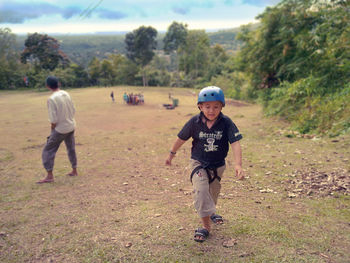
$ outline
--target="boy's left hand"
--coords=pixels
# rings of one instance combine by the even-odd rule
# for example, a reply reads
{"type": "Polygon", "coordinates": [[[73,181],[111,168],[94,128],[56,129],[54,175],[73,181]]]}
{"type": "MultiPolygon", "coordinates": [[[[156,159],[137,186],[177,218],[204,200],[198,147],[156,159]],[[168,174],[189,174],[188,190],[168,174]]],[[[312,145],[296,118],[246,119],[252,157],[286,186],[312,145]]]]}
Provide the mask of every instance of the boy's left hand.
{"type": "Polygon", "coordinates": [[[244,175],[242,167],[240,165],[236,165],[235,168],[235,174],[238,179],[238,180],[242,180],[244,179],[244,175]]]}
{"type": "Polygon", "coordinates": [[[174,155],[170,154],[166,160],[165,164],[169,166],[171,166],[171,162],[174,157],[174,155]]]}

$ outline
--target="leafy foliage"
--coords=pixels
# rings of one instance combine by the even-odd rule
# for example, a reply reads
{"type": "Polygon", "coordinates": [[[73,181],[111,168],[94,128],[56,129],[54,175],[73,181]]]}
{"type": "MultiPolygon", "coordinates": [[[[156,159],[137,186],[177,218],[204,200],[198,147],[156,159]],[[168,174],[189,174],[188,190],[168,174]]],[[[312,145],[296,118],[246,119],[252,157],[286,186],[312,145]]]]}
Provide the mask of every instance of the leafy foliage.
{"type": "Polygon", "coordinates": [[[155,50],[157,46],[156,38],[157,34],[156,28],[142,26],[132,32],[128,33],[125,37],[125,41],[127,53],[126,54],[129,59],[138,65],[142,67],[142,72],[143,86],[148,86],[148,81],[146,76],[146,72],[144,68],[152,59],[155,54],[153,50],[155,50]]]}
{"type": "Polygon", "coordinates": [[[183,70],[186,75],[190,77],[193,83],[197,78],[204,76],[209,64],[208,60],[209,56],[209,50],[210,46],[209,43],[209,39],[207,35],[204,30],[190,30],[186,37],[186,41],[184,45],[180,46],[178,53],[179,53],[180,58],[179,62],[180,70],[183,70]]]}
{"type": "Polygon", "coordinates": [[[255,31],[244,28],[238,38],[245,42],[240,54],[240,62],[239,69],[250,74],[254,88],[261,91],[261,97],[268,114],[277,114],[293,122],[296,128],[305,133],[315,131],[322,133],[335,132],[335,125],[338,133],[344,130],[349,124],[339,125],[334,124],[344,121],[348,123],[349,119],[344,117],[343,113],[349,111],[349,104],[343,99],[345,95],[349,102],[348,92],[344,93],[350,80],[350,31],[349,26],[350,22],[349,1],[303,1],[285,0],[276,6],[265,10],[265,12],[258,17],[262,20],[260,25],[255,31]]]}
{"type": "Polygon", "coordinates": [[[19,71],[20,66],[17,62],[18,58],[18,54],[16,54],[14,47],[15,46],[16,36],[12,33],[10,29],[6,28],[2,29],[0,27],[0,89],[12,89],[19,86],[24,86],[24,81],[23,83],[22,77],[19,71]]]}
{"type": "Polygon", "coordinates": [[[92,58],[95,57],[99,59],[105,59],[112,54],[125,54],[124,35],[60,35],[54,37],[60,42],[62,51],[66,53],[69,57],[71,61],[84,67],[87,67],[92,58]]]}
{"type": "Polygon", "coordinates": [[[216,32],[212,32],[208,33],[208,34],[210,41],[210,45],[213,46],[219,44],[223,49],[229,53],[234,54],[240,49],[243,43],[241,40],[237,40],[237,35],[240,31],[240,28],[233,28],[235,29],[224,30],[220,30],[216,32]]]}
{"type": "Polygon", "coordinates": [[[187,25],[182,25],[184,24],[180,23],[174,21],[169,27],[163,40],[164,44],[164,50],[167,54],[173,51],[177,51],[178,48],[185,43],[188,32],[187,27],[187,25]]]}
{"type": "Polygon", "coordinates": [[[56,39],[45,34],[33,33],[35,34],[29,34],[25,42],[25,48],[21,55],[21,62],[25,64],[29,61],[33,63],[37,68],[41,68],[47,70],[54,70],[60,62],[64,65],[68,65],[69,61],[68,57],[59,49],[60,45],[56,39]]]}
{"type": "Polygon", "coordinates": [[[142,66],[147,65],[152,59],[154,55],[153,49],[154,50],[156,49],[157,43],[155,39],[157,35],[157,31],[154,28],[142,26],[132,32],[128,33],[125,37],[125,41],[127,53],[127,57],[136,63],[142,66]]]}
{"type": "Polygon", "coordinates": [[[14,44],[16,40],[16,36],[13,34],[9,28],[3,28],[5,29],[0,28],[0,58],[4,60],[7,60],[12,59],[14,51],[14,44]]]}

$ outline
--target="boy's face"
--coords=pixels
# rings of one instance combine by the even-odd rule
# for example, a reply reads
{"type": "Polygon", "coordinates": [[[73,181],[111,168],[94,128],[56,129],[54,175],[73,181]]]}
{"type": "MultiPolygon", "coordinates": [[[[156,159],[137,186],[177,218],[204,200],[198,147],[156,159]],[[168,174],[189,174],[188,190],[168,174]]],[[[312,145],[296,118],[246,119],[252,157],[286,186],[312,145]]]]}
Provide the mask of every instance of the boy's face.
{"type": "Polygon", "coordinates": [[[199,107],[201,111],[202,111],[206,118],[210,120],[211,121],[216,119],[220,113],[222,109],[222,103],[218,101],[208,101],[210,102],[206,102],[199,104],[199,107]]]}

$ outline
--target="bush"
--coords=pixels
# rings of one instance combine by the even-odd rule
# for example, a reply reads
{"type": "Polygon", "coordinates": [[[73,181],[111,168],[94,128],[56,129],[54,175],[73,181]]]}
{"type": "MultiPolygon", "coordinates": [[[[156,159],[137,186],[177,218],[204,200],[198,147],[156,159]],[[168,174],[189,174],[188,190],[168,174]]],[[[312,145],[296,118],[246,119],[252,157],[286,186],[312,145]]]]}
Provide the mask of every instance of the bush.
{"type": "Polygon", "coordinates": [[[225,72],[212,78],[209,82],[205,83],[206,86],[217,86],[223,89],[224,92],[227,97],[239,100],[251,101],[257,98],[257,94],[254,90],[253,86],[251,85],[250,80],[248,76],[242,72],[234,72],[230,73],[225,72]]]}
{"type": "Polygon", "coordinates": [[[321,80],[313,77],[309,77],[292,83],[284,82],[277,88],[270,89],[263,92],[261,97],[265,108],[266,115],[277,115],[287,120],[292,122],[292,126],[301,133],[306,133],[315,132],[323,134],[329,134],[333,136],[350,131],[350,85],[348,82],[347,86],[335,93],[326,94],[325,89],[321,84],[321,80]]]}

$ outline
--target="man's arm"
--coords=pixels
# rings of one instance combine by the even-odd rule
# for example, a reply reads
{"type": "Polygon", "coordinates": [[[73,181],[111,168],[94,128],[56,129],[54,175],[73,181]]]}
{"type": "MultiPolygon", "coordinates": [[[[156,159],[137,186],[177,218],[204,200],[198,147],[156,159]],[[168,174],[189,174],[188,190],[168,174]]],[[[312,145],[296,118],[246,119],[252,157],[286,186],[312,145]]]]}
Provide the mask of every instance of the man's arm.
{"type": "Polygon", "coordinates": [[[51,128],[52,130],[56,128],[58,118],[57,117],[57,112],[56,107],[54,103],[54,102],[49,99],[47,102],[48,108],[48,110],[49,120],[51,124],[51,128]]]}
{"type": "Polygon", "coordinates": [[[242,153],[241,146],[239,141],[237,141],[233,143],[232,142],[231,146],[233,153],[234,161],[235,173],[236,177],[240,180],[244,178],[242,166],[242,153]]]}

